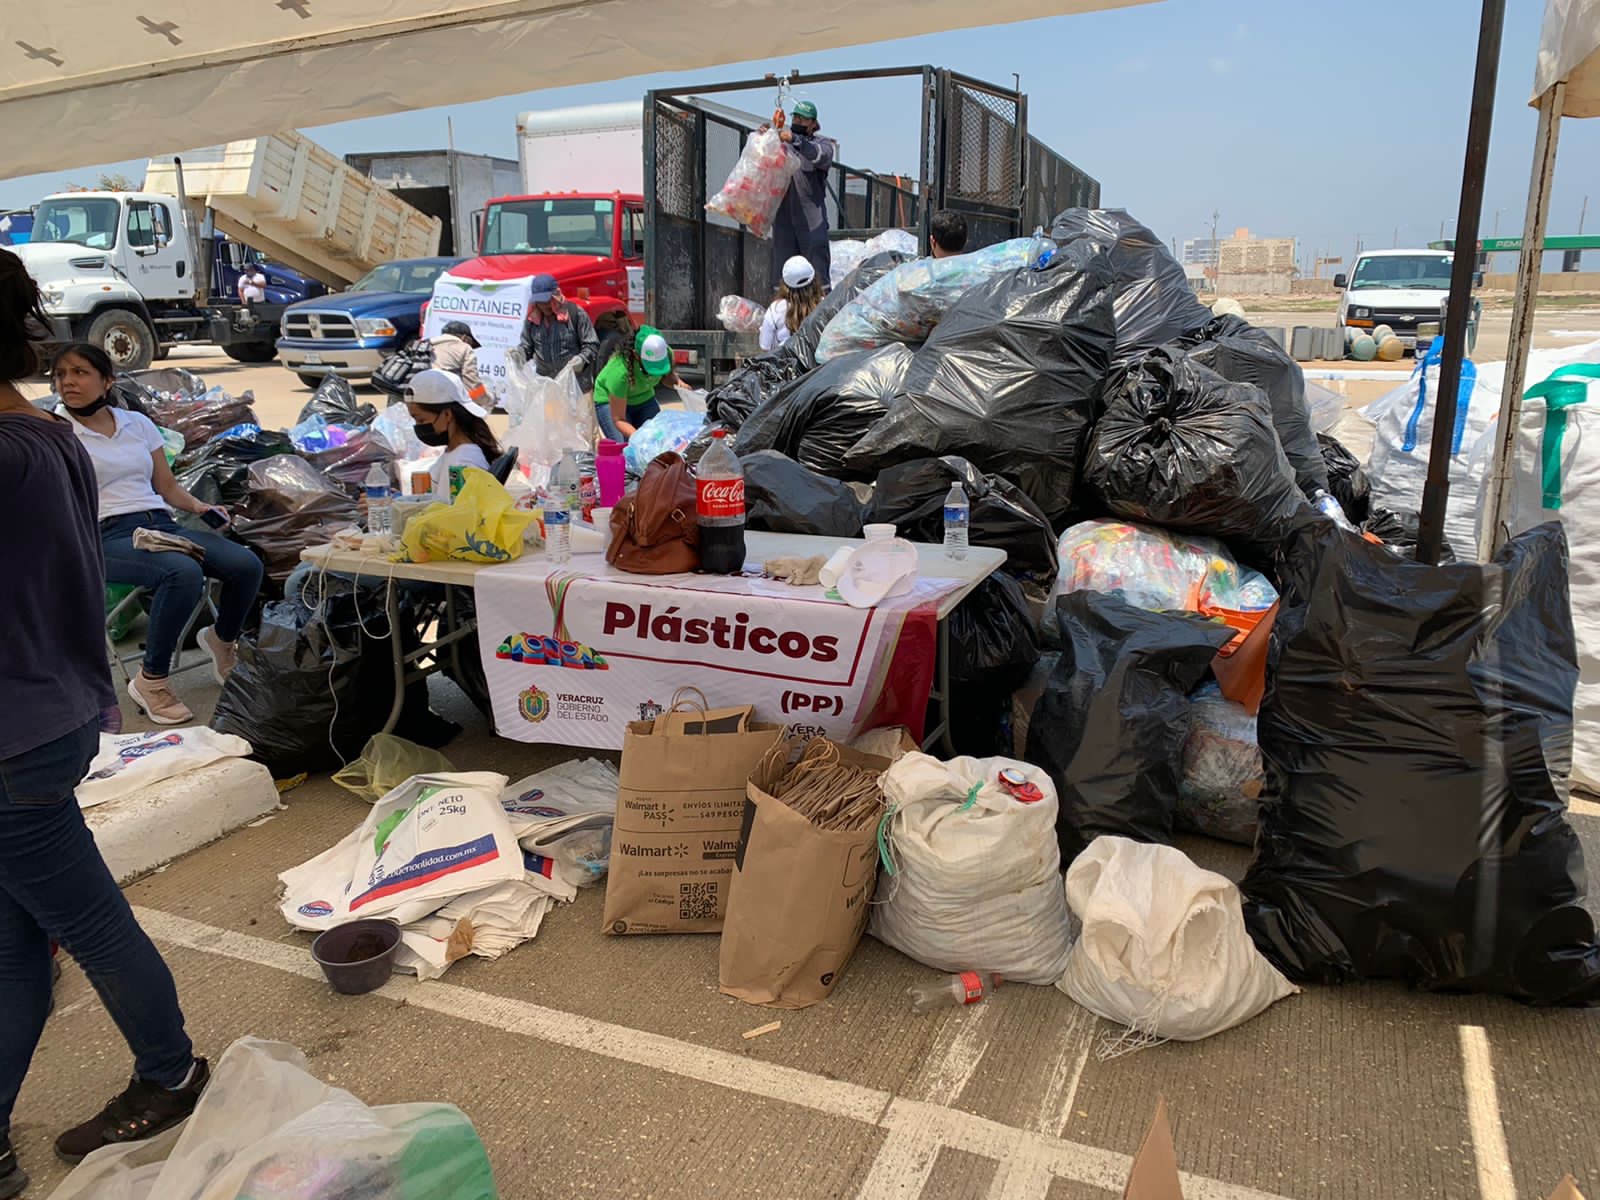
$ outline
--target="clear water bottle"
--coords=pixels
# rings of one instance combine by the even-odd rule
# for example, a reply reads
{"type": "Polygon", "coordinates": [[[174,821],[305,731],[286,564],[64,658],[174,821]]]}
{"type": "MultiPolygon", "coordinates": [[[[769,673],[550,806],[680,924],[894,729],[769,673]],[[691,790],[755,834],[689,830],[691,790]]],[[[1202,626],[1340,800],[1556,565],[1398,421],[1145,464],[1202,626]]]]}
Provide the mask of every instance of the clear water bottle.
{"type": "Polygon", "coordinates": [[[375,462],[369,469],[363,483],[367,507],[367,532],[378,534],[389,534],[392,528],[389,478],[386,468],[375,462]]]}
{"type": "Polygon", "coordinates": [[[967,555],[970,518],[970,505],[963,487],[959,482],[953,482],[944,500],[944,545],[946,557],[958,560],[965,559],[967,555]]]}
{"type": "Polygon", "coordinates": [[[1001,975],[989,972],[966,971],[949,975],[934,983],[919,985],[907,989],[914,1013],[923,1014],[943,1007],[959,1007],[977,1003],[998,988],[1002,982],[1001,975]]]}
{"type": "Polygon", "coordinates": [[[581,519],[584,508],[582,477],[575,450],[567,449],[563,454],[559,470],[566,493],[569,514],[572,519],[581,519]]]}
{"type": "Polygon", "coordinates": [[[702,457],[696,469],[696,502],[701,570],[707,573],[730,575],[738,574],[743,570],[746,556],[744,472],[741,463],[726,442],[726,430],[713,430],[711,445],[702,457]]]}
{"type": "Polygon", "coordinates": [[[1321,514],[1330,518],[1341,528],[1351,532],[1358,532],[1347,516],[1338,500],[1326,490],[1319,489],[1310,496],[1312,507],[1321,514]]]}
{"type": "Polygon", "coordinates": [[[566,454],[546,485],[543,515],[547,556],[553,563],[567,563],[571,557],[572,485],[576,485],[576,471],[571,455],[566,454]]]}

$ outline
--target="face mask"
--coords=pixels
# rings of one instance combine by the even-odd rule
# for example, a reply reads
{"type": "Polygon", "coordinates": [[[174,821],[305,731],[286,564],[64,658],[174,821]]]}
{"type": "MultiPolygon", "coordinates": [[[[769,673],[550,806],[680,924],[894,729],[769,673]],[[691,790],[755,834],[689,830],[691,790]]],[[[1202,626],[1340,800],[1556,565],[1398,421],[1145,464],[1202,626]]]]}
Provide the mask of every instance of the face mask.
{"type": "Polygon", "coordinates": [[[110,406],[112,402],[109,394],[102,396],[90,404],[83,406],[66,405],[69,412],[75,416],[82,418],[86,418],[110,406]]]}
{"type": "Polygon", "coordinates": [[[434,447],[445,446],[448,441],[448,433],[430,425],[415,424],[415,432],[419,440],[424,446],[434,447]]]}

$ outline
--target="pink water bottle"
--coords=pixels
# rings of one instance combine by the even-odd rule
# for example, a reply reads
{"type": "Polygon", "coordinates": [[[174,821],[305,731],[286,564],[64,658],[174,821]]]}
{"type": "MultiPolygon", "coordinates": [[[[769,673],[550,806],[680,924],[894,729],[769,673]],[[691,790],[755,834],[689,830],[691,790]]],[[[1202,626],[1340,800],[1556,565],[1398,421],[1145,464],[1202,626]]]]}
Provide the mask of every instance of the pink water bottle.
{"type": "Polygon", "coordinates": [[[625,483],[624,444],[603,438],[598,444],[596,462],[596,471],[599,487],[599,503],[602,508],[614,508],[625,495],[625,483]]]}

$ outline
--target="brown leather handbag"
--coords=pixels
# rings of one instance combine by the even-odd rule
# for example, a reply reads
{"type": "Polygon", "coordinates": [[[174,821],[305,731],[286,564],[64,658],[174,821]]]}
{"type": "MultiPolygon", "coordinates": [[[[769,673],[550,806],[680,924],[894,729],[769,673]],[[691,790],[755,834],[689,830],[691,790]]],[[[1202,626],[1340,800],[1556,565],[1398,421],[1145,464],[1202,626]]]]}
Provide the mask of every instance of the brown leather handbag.
{"type": "Polygon", "coordinates": [[[663,452],[649,464],[635,494],[617,504],[611,519],[612,533],[606,561],[627,572],[654,575],[694,572],[700,566],[695,480],[686,461],[677,452],[663,452]]]}

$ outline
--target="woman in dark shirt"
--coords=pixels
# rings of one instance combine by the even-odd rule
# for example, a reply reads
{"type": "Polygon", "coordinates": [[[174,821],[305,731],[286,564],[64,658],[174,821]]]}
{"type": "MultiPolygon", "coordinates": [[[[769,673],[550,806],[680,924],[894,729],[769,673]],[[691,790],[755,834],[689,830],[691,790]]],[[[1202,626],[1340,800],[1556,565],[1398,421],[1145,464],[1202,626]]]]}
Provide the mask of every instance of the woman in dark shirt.
{"type": "Polygon", "coordinates": [[[0,1200],[19,1195],[28,1182],[10,1142],[10,1116],[52,1003],[50,941],[54,937],[81,966],[135,1054],[134,1079],[100,1114],[56,1138],[56,1154],[74,1163],[101,1145],[146,1138],[187,1118],[210,1075],[205,1060],[194,1058],[171,972],[139,924],[96,847],[73,794],[98,749],[100,710],[115,702],[102,634],[104,579],[97,525],[97,488],[92,464],[66,421],[36,409],[15,386],[41,368],[32,340],[43,331],[38,289],[17,256],[0,248],[0,513],[0,560],[9,566],[0,601],[0,694],[6,697],[7,720],[0,724],[0,993],[8,1001],[0,1027],[0,1200]]]}

